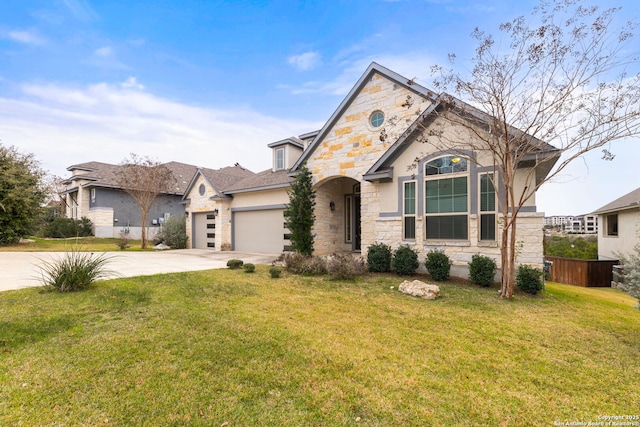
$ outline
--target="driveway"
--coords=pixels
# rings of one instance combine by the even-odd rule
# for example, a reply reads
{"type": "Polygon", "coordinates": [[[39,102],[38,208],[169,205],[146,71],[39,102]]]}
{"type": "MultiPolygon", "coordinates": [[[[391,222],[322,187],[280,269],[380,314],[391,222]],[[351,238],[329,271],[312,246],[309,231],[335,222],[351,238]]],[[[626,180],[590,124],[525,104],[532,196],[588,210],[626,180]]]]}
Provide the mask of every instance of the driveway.
{"type": "MultiPolygon", "coordinates": [[[[238,252],[220,252],[196,249],[146,252],[108,252],[107,255],[113,258],[107,267],[117,273],[110,277],[128,277],[146,275],[225,268],[228,260],[233,259],[242,259],[245,263],[262,264],[270,264],[279,255],[238,252]]],[[[12,290],[27,287],[41,286],[39,279],[41,275],[39,267],[46,261],[56,260],[63,256],[65,252],[1,252],[0,257],[0,291],[12,290]]]]}

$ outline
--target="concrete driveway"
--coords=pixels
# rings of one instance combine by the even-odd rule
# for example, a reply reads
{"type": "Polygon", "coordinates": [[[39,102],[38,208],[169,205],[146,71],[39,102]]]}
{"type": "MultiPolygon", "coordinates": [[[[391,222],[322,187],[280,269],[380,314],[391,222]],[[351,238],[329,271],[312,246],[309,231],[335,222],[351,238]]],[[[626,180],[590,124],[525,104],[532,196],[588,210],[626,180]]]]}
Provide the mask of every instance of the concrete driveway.
{"type": "MultiPolygon", "coordinates": [[[[231,259],[242,259],[245,263],[262,264],[270,264],[279,255],[238,252],[219,252],[194,249],[146,252],[108,252],[106,256],[113,257],[107,268],[117,273],[111,277],[127,277],[156,274],[226,268],[227,261],[231,259]]],[[[56,260],[63,256],[64,252],[1,252],[0,257],[0,291],[12,290],[27,287],[41,286],[39,279],[41,275],[40,266],[46,261],[56,260]]]]}

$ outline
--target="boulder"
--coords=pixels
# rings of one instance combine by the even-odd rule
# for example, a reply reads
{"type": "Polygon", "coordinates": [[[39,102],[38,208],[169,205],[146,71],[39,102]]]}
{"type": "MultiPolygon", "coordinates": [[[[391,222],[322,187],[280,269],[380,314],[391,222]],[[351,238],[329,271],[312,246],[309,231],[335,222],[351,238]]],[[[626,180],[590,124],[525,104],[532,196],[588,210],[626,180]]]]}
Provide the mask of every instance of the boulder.
{"type": "Polygon", "coordinates": [[[430,300],[433,300],[440,296],[440,290],[439,286],[425,283],[421,281],[417,280],[410,281],[406,280],[400,284],[399,288],[398,288],[400,292],[414,296],[430,300]]]}

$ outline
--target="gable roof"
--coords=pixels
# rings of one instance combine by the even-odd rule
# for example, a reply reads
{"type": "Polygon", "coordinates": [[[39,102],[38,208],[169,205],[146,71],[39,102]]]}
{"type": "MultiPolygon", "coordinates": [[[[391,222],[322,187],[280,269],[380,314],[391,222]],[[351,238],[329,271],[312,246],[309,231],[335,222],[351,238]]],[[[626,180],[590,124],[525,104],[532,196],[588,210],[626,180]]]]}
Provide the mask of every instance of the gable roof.
{"type": "Polygon", "coordinates": [[[415,93],[420,96],[428,99],[435,100],[437,95],[436,93],[416,83],[411,80],[376,63],[372,62],[334,112],[317,134],[302,155],[294,165],[290,171],[293,172],[310,157],[314,150],[332,128],[375,73],[379,74],[400,86],[415,93]]]}
{"type": "Polygon", "coordinates": [[[636,208],[636,209],[640,209],[640,188],[638,188],[605,205],[593,212],[595,214],[601,214],[618,211],[636,208]]]}
{"type": "Polygon", "coordinates": [[[223,195],[224,191],[236,183],[257,174],[236,164],[235,166],[218,169],[198,168],[192,177],[184,192],[183,199],[185,199],[195,184],[199,176],[202,176],[207,182],[219,195],[223,195]]]}
{"type": "MultiPolygon", "coordinates": [[[[377,180],[387,181],[393,179],[393,163],[413,142],[413,136],[419,133],[423,130],[426,123],[433,119],[446,108],[451,108],[458,111],[463,111],[469,115],[469,119],[485,122],[489,122],[489,115],[468,104],[442,92],[418,117],[364,175],[363,178],[370,181],[377,180]]],[[[546,176],[558,160],[561,152],[555,147],[531,136],[530,141],[534,148],[532,152],[524,156],[518,165],[522,167],[530,167],[537,164],[541,173],[541,179],[546,176]]],[[[510,126],[510,131],[515,134],[525,135],[518,129],[510,126]]]]}

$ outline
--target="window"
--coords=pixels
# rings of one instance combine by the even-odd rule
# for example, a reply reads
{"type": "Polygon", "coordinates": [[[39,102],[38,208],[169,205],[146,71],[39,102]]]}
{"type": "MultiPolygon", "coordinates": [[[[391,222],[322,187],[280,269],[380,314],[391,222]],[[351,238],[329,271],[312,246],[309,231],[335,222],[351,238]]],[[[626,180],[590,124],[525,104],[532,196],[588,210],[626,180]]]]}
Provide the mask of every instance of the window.
{"type": "Polygon", "coordinates": [[[618,236],[618,215],[616,214],[605,215],[606,229],[606,235],[609,236],[618,236]]]}
{"type": "Polygon", "coordinates": [[[406,240],[411,240],[415,239],[416,213],[416,181],[404,182],[403,203],[403,238],[406,240]]]}
{"type": "Polygon", "coordinates": [[[456,156],[448,156],[433,160],[425,164],[425,206],[426,238],[438,240],[468,240],[468,187],[467,160],[456,156]]]}
{"type": "Polygon", "coordinates": [[[345,242],[352,243],[352,206],[353,196],[349,195],[345,197],[345,242]]]}
{"type": "Polygon", "coordinates": [[[204,184],[202,182],[199,186],[199,195],[202,196],[205,194],[206,189],[204,184]]]}
{"type": "Polygon", "coordinates": [[[95,202],[96,198],[96,189],[94,188],[92,188],[90,194],[92,204],[93,203],[95,202]]]}
{"type": "Polygon", "coordinates": [[[375,111],[370,117],[370,123],[372,127],[377,128],[381,126],[384,122],[384,115],[385,114],[380,111],[375,111]]]}
{"type": "Polygon", "coordinates": [[[282,170],[285,168],[284,155],[284,148],[280,148],[275,151],[275,169],[278,170],[282,170]]]}
{"type": "Polygon", "coordinates": [[[496,201],[495,188],[493,182],[493,174],[484,174],[480,176],[480,240],[485,240],[492,241],[496,239],[496,201]]]}

